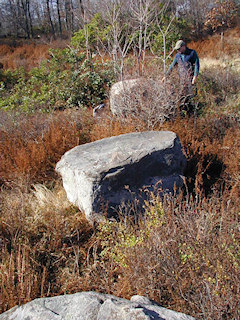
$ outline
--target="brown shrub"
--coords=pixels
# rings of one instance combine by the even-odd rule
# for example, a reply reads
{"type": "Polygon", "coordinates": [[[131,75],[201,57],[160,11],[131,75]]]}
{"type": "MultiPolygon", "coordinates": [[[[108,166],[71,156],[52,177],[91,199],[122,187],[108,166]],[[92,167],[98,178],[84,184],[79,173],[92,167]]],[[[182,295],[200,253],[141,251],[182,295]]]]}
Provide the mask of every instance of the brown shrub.
{"type": "Polygon", "coordinates": [[[13,70],[22,66],[28,71],[34,67],[39,66],[41,62],[49,57],[49,49],[51,48],[55,49],[60,48],[65,48],[68,44],[70,40],[60,40],[60,39],[53,41],[49,41],[43,38],[36,41],[15,41],[11,42],[10,40],[6,39],[5,43],[0,44],[0,61],[3,65],[4,69],[8,69],[13,70]]]}
{"type": "Polygon", "coordinates": [[[13,70],[22,66],[27,70],[30,70],[31,68],[39,66],[42,60],[46,59],[49,55],[48,50],[49,52],[49,46],[47,45],[42,45],[26,44],[15,48],[5,45],[0,46],[0,49],[1,61],[3,64],[4,69],[9,69],[13,70]]]}
{"type": "Polygon", "coordinates": [[[2,45],[0,45],[0,55],[1,59],[3,55],[4,56],[8,54],[11,54],[12,53],[14,49],[8,45],[4,44],[2,45]]]}
{"type": "Polygon", "coordinates": [[[122,134],[133,132],[137,131],[137,127],[135,123],[130,119],[126,119],[123,123],[117,119],[113,118],[110,116],[104,118],[99,121],[97,119],[94,124],[91,131],[91,141],[95,141],[101,139],[122,134]]]}
{"type": "MultiPolygon", "coordinates": [[[[134,224],[131,218],[122,217],[122,222],[104,221],[99,227],[99,231],[96,236],[98,240],[93,248],[92,263],[84,276],[89,289],[111,293],[128,299],[135,294],[145,295],[164,306],[193,315],[198,319],[236,319],[240,316],[238,307],[239,299],[239,274],[240,268],[238,246],[239,229],[237,224],[238,218],[237,208],[233,207],[229,202],[230,198],[215,194],[209,199],[187,199],[166,197],[163,202],[156,198],[152,197],[146,202],[145,215],[139,220],[138,224],[134,224]]],[[[79,277],[79,282],[83,281],[79,277]]]]}
{"type": "Polygon", "coordinates": [[[65,152],[73,147],[89,140],[87,129],[83,128],[82,116],[79,111],[68,115],[64,113],[54,114],[48,116],[44,115],[28,116],[14,124],[10,120],[6,120],[0,131],[1,144],[0,147],[0,173],[2,181],[6,186],[20,177],[28,178],[30,183],[35,181],[39,182],[45,180],[51,180],[54,175],[54,168],[56,163],[65,152]]]}

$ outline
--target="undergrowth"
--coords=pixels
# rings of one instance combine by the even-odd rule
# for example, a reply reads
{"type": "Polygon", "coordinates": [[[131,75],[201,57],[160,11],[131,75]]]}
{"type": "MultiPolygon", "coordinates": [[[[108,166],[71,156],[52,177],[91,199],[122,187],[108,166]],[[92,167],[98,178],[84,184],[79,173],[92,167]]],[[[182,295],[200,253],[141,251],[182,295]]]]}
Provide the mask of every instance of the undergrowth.
{"type": "Polygon", "coordinates": [[[201,199],[174,197],[167,197],[163,200],[152,195],[149,200],[145,202],[145,214],[135,222],[132,217],[122,216],[120,222],[106,220],[100,225],[96,236],[97,240],[92,250],[98,254],[93,255],[93,263],[87,272],[89,289],[93,286],[102,291],[129,298],[135,294],[146,295],[164,306],[193,315],[198,319],[236,319],[240,316],[238,307],[240,260],[238,239],[240,235],[239,226],[239,213],[231,202],[231,197],[227,196],[222,198],[215,193],[208,199],[201,199]]]}
{"type": "MultiPolygon", "coordinates": [[[[186,172],[186,189],[184,195],[156,199],[153,195],[145,205],[145,214],[135,221],[130,217],[121,217],[122,221],[118,224],[107,220],[95,230],[87,222],[81,213],[68,202],[54,172],[55,165],[65,151],[76,145],[106,137],[140,130],[139,124],[127,119],[123,122],[107,115],[102,119],[95,120],[86,112],[70,112],[66,110],[46,116],[25,116],[2,117],[1,130],[1,174],[2,180],[0,230],[0,291],[2,312],[18,304],[24,303],[37,297],[50,296],[88,290],[111,293],[127,298],[134,294],[146,295],[167,307],[194,315],[200,319],[225,319],[238,317],[237,305],[239,288],[239,189],[240,185],[239,170],[240,131],[238,121],[226,117],[219,119],[214,116],[200,119],[182,118],[155,128],[156,130],[167,129],[177,133],[183,145],[188,161],[186,172]]],[[[142,122],[141,131],[146,128],[142,122]]]]}
{"type": "MultiPolygon", "coordinates": [[[[41,114],[13,118],[3,115],[0,128],[1,145],[0,146],[0,169],[1,183],[7,186],[11,186],[14,182],[22,180],[30,184],[36,182],[49,181],[54,178],[54,168],[56,163],[66,151],[75,146],[89,141],[88,131],[83,126],[82,118],[80,112],[76,112],[67,115],[62,113],[45,116],[41,114]]],[[[90,121],[86,120],[85,124],[89,124],[90,128],[90,121]]]]}

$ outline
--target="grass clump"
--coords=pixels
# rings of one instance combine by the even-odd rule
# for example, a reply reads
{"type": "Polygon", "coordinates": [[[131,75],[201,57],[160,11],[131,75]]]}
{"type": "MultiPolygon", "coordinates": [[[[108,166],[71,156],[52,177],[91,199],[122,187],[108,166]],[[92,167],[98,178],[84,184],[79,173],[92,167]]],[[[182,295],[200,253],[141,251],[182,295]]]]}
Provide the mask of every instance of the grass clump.
{"type": "Polygon", "coordinates": [[[82,264],[87,254],[87,247],[84,246],[92,234],[92,229],[82,214],[67,201],[65,193],[62,187],[56,186],[52,191],[47,189],[42,185],[35,185],[31,192],[17,188],[13,191],[5,191],[1,193],[0,241],[0,250],[1,254],[0,263],[0,312],[3,312],[17,304],[25,303],[37,297],[52,296],[58,294],[64,293],[64,287],[69,278],[63,277],[64,272],[71,269],[71,273],[79,272],[82,264]]]}

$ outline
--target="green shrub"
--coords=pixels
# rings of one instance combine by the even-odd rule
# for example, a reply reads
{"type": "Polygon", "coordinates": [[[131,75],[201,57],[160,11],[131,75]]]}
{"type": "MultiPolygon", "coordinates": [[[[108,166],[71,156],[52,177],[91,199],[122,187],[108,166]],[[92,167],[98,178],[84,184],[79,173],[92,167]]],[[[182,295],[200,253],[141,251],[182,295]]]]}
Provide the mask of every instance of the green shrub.
{"type": "Polygon", "coordinates": [[[106,23],[103,19],[100,13],[96,13],[91,21],[91,22],[86,25],[86,30],[82,29],[78,30],[80,31],[75,32],[71,40],[71,45],[75,48],[82,49],[86,49],[86,42],[85,33],[87,30],[88,36],[88,44],[91,50],[94,50],[98,46],[100,41],[101,42],[107,45],[107,36],[109,31],[108,27],[106,23]]]}
{"type": "Polygon", "coordinates": [[[42,63],[40,67],[34,68],[26,75],[20,73],[16,83],[9,91],[1,84],[1,91],[4,91],[3,98],[0,102],[0,108],[8,109],[13,109],[25,112],[31,112],[40,111],[47,112],[55,108],[63,108],[76,106],[80,107],[91,106],[98,104],[107,98],[107,90],[113,80],[113,72],[110,64],[87,60],[85,53],[80,53],[76,50],[72,48],[68,48],[61,50],[51,50],[51,59],[42,63]]]}

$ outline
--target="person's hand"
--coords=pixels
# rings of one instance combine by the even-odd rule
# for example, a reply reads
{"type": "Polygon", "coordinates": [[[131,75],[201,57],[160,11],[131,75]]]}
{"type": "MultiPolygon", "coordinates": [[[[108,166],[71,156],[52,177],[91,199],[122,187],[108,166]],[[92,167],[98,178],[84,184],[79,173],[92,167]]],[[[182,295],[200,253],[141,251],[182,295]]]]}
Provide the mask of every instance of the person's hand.
{"type": "Polygon", "coordinates": [[[194,85],[196,83],[197,77],[198,76],[194,76],[192,80],[192,85],[194,85]]]}

